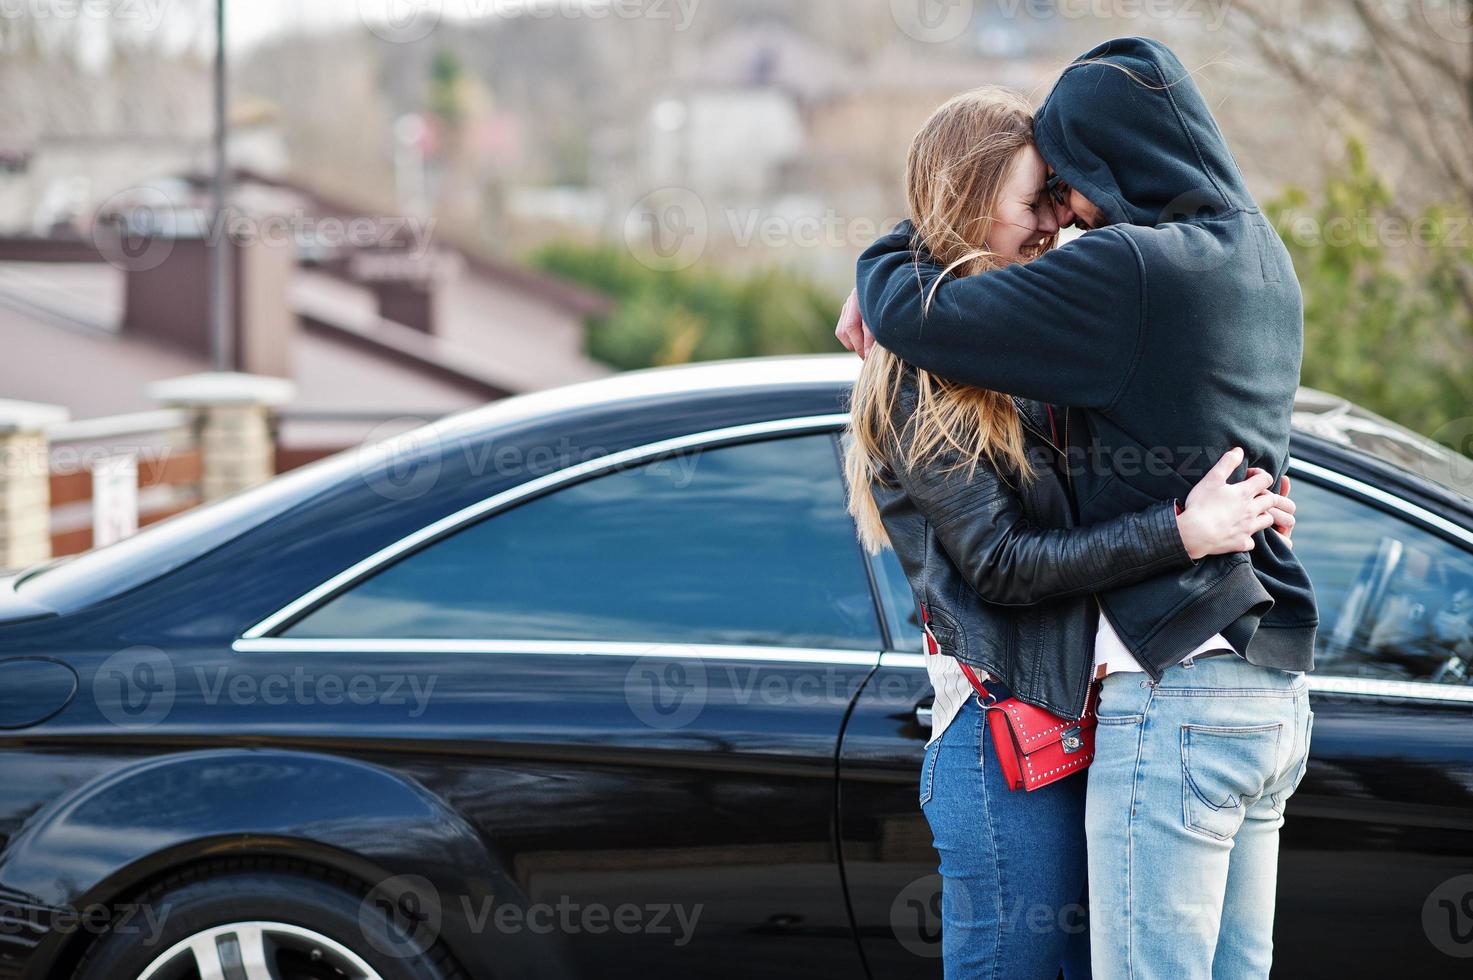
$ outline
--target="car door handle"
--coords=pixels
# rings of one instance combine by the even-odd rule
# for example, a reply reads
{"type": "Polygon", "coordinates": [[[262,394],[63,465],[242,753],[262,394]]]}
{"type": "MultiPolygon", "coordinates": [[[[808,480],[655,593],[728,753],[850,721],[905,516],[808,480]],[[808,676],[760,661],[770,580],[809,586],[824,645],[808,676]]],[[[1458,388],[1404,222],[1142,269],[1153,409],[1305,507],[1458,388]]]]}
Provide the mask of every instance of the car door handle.
{"type": "Polygon", "coordinates": [[[933,707],[931,702],[924,702],[916,706],[914,713],[917,724],[927,730],[932,727],[933,707]]]}

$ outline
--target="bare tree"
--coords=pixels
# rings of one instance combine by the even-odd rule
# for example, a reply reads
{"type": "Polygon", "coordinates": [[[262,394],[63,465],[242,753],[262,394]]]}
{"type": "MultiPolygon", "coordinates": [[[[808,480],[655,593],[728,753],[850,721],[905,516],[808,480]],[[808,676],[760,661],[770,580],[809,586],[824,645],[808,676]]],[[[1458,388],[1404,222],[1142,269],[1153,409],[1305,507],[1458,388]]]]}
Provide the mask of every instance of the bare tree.
{"type": "Polygon", "coordinates": [[[1397,197],[1412,206],[1438,201],[1455,202],[1473,209],[1473,0],[1299,0],[1285,4],[1267,0],[1239,0],[1231,6],[1233,22],[1274,72],[1299,89],[1333,125],[1393,135],[1396,141],[1381,140],[1375,148],[1379,154],[1399,154],[1398,167],[1404,175],[1397,197]]]}

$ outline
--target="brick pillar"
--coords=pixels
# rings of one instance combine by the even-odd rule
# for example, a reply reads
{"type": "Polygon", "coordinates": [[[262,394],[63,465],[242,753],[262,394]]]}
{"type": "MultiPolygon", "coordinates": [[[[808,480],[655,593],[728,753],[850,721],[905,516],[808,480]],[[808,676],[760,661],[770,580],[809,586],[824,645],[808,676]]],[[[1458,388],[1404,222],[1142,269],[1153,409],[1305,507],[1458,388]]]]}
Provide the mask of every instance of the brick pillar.
{"type": "Polygon", "coordinates": [[[0,400],[0,569],[19,569],[51,558],[49,470],[49,448],[45,427],[67,420],[68,412],[62,407],[28,402],[0,400]]]}
{"type": "Polygon", "coordinates": [[[194,433],[202,455],[202,497],[207,502],[269,480],[275,474],[274,409],[295,397],[295,385],[286,379],[229,372],[198,374],[156,382],[148,387],[148,396],[169,406],[189,409],[195,416],[194,433]]]}

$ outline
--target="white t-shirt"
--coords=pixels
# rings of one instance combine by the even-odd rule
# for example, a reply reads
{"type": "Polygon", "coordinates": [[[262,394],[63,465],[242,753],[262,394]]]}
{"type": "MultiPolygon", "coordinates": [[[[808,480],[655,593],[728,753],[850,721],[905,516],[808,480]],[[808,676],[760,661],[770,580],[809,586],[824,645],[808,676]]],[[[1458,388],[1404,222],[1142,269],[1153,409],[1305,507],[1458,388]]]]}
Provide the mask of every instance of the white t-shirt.
{"type": "MultiPolygon", "coordinates": [[[[1121,671],[1144,672],[1144,668],[1124,644],[1102,610],[1095,639],[1094,677],[1100,677],[1103,666],[1105,675],[1121,671]]],[[[1182,657],[1178,663],[1213,649],[1234,650],[1219,632],[1182,657]]]]}
{"type": "MultiPolygon", "coordinates": [[[[927,742],[927,747],[944,732],[969,697],[973,696],[975,691],[956,659],[944,652],[940,654],[927,654],[926,659],[928,673],[935,695],[932,710],[932,730],[927,742]]],[[[985,671],[974,669],[979,680],[985,681],[988,676],[985,671]]]]}

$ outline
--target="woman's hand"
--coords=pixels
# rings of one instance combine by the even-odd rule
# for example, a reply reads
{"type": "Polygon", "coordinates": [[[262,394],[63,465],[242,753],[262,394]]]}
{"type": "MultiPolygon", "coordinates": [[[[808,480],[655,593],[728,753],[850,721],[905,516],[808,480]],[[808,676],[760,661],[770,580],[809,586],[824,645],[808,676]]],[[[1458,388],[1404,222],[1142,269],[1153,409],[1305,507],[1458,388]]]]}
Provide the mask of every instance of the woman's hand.
{"type": "Polygon", "coordinates": [[[1286,496],[1269,492],[1273,476],[1258,468],[1251,468],[1243,482],[1232,484],[1226,482],[1243,458],[1242,449],[1233,449],[1224,455],[1191,491],[1178,518],[1178,527],[1188,554],[1194,561],[1209,555],[1249,551],[1254,548],[1253,534],[1271,527],[1280,526],[1292,530],[1294,505],[1286,496]]]}
{"type": "Polygon", "coordinates": [[[856,353],[863,359],[875,344],[875,338],[863,320],[860,312],[856,289],[852,291],[843,308],[834,334],[844,347],[856,353]]]}
{"type": "MultiPolygon", "coordinates": [[[[1282,510],[1276,507],[1269,512],[1275,517],[1274,528],[1284,539],[1286,545],[1293,550],[1292,533],[1295,522],[1293,503],[1290,499],[1288,510],[1282,510]]],[[[1278,494],[1286,500],[1290,498],[1290,478],[1285,474],[1281,479],[1278,494]]],[[[1256,473],[1266,472],[1257,467],[1250,467],[1247,471],[1246,476],[1252,476],[1256,473]]]]}

